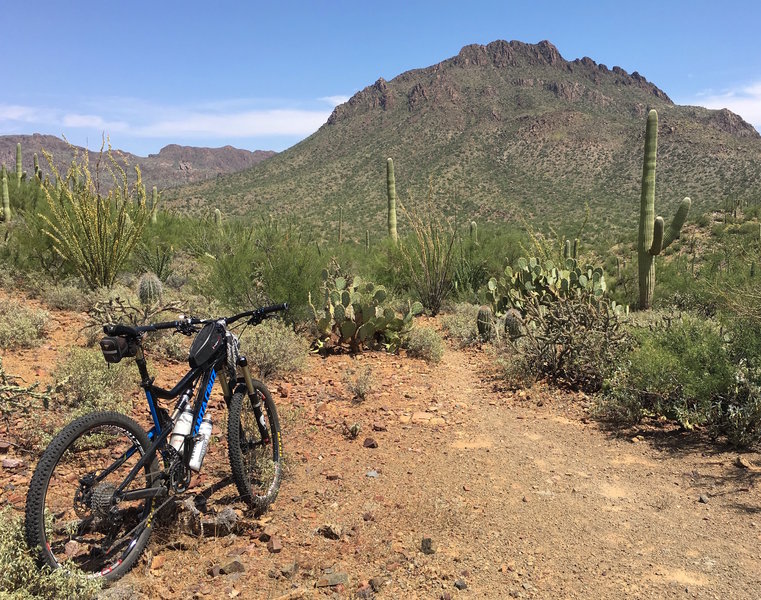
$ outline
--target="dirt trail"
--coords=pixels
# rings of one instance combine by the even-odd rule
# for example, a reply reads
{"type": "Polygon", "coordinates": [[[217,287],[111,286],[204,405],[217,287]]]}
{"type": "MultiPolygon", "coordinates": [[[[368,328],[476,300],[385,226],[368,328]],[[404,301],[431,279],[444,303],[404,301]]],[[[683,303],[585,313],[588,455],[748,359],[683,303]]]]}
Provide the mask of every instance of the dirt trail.
{"type": "MultiPolygon", "coordinates": [[[[147,559],[108,592],[107,597],[168,598],[311,598],[334,597],[451,598],[711,598],[756,599],[761,597],[761,473],[759,455],[717,451],[694,436],[650,428],[618,437],[586,418],[578,398],[537,388],[524,392],[494,391],[494,383],[484,376],[488,359],[484,352],[449,350],[436,367],[414,359],[371,352],[360,356],[311,357],[306,373],[270,384],[283,417],[288,472],[275,505],[259,521],[243,516],[243,530],[234,536],[195,538],[177,533],[174,525],[157,529],[147,559]],[[353,403],[343,381],[347,371],[370,366],[377,385],[362,403],[353,403]],[[209,569],[238,560],[243,572],[213,576],[209,569]],[[264,528],[283,544],[280,552],[271,552],[259,538],[264,528]],[[328,539],[317,530],[328,523],[341,529],[340,539],[328,539]],[[358,439],[346,437],[343,426],[361,424],[358,439]],[[434,552],[426,555],[421,549],[422,538],[431,538],[434,552]],[[374,448],[362,444],[370,436],[378,445],[374,448]]],[[[218,485],[229,473],[222,435],[204,464],[205,472],[192,492],[207,491],[212,512],[230,505],[240,510],[233,486],[218,485]]],[[[226,427],[218,409],[217,434],[226,427]]]]}

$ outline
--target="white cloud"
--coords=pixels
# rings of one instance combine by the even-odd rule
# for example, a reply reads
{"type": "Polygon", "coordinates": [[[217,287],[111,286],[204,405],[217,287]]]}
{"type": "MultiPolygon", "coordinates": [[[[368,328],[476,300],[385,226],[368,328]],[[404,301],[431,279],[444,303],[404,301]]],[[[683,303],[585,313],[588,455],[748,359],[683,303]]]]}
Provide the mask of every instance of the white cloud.
{"type": "Polygon", "coordinates": [[[28,123],[43,122],[51,116],[43,109],[28,106],[16,105],[0,104],[0,122],[5,121],[18,121],[28,123]]]}
{"type": "Polygon", "coordinates": [[[695,100],[696,104],[712,109],[719,109],[726,108],[736,113],[752,124],[761,131],[761,82],[755,82],[740,88],[729,90],[719,93],[709,91],[699,95],[695,100]]]}
{"type": "Polygon", "coordinates": [[[327,103],[334,107],[347,102],[350,98],[349,96],[341,95],[337,95],[333,96],[328,96],[319,98],[319,100],[327,103]]]}
{"type": "Polygon", "coordinates": [[[100,116],[83,114],[70,113],[63,115],[61,122],[62,127],[81,128],[91,128],[114,132],[117,131],[124,131],[128,129],[128,124],[123,121],[108,121],[100,116]]]}
{"type": "Polygon", "coordinates": [[[195,137],[199,136],[221,138],[236,138],[281,135],[309,135],[318,129],[327,119],[330,113],[323,111],[293,110],[276,110],[256,110],[224,114],[213,114],[194,112],[179,115],[174,118],[161,120],[130,129],[131,134],[142,137],[195,137]]]}

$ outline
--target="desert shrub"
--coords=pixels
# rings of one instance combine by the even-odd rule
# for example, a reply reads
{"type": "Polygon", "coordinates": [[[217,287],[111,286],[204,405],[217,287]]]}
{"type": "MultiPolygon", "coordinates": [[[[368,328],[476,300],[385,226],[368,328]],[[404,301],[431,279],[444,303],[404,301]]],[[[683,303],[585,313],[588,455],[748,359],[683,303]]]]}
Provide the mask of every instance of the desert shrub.
{"type": "Polygon", "coordinates": [[[429,362],[437,363],[441,361],[444,353],[444,343],[439,333],[432,328],[424,327],[413,327],[408,334],[406,342],[407,354],[414,357],[421,358],[429,362]]]}
{"type": "Polygon", "coordinates": [[[290,327],[278,320],[268,319],[256,327],[241,340],[241,354],[246,356],[251,366],[259,371],[259,377],[263,379],[271,375],[285,373],[299,370],[304,367],[308,353],[309,345],[307,341],[296,334],[290,327]]]}
{"type": "Polygon", "coordinates": [[[38,381],[27,386],[20,378],[8,373],[4,370],[1,356],[0,358],[0,417],[5,425],[9,425],[10,417],[14,415],[29,415],[33,410],[37,410],[41,407],[47,408],[50,397],[49,390],[40,389],[38,381]]]}
{"type": "Polygon", "coordinates": [[[442,324],[448,338],[452,340],[458,347],[463,347],[479,342],[479,337],[477,326],[477,318],[479,307],[473,304],[462,303],[454,306],[452,313],[443,315],[442,320],[442,324]]]}
{"type": "Polygon", "coordinates": [[[582,292],[575,296],[565,298],[561,297],[550,303],[542,305],[536,297],[526,302],[524,334],[513,341],[513,350],[525,356],[528,364],[533,366],[538,376],[544,376],[552,384],[593,393],[601,389],[604,381],[629,346],[629,336],[622,328],[622,315],[606,301],[597,299],[592,293],[582,292]]]}
{"type": "Polygon", "coordinates": [[[534,365],[530,361],[523,347],[524,343],[520,340],[512,340],[501,338],[487,348],[487,352],[493,357],[492,361],[496,368],[498,376],[502,378],[513,390],[531,386],[536,380],[538,372],[534,365]]]}
{"type": "Polygon", "coordinates": [[[174,247],[170,244],[161,241],[154,237],[149,242],[144,242],[136,247],[134,254],[134,261],[138,272],[153,272],[162,282],[166,282],[172,273],[172,263],[175,253],[174,247]]]}
{"type": "Polygon", "coordinates": [[[14,300],[4,302],[0,302],[0,347],[5,349],[14,348],[27,348],[36,346],[44,335],[50,314],[43,310],[29,308],[14,300]]]}
{"type": "Polygon", "coordinates": [[[75,416],[98,410],[113,410],[128,412],[131,405],[125,395],[134,383],[133,378],[128,369],[130,361],[110,365],[106,363],[100,350],[76,348],[71,348],[68,358],[58,364],[53,374],[59,403],[72,409],[75,416]]]}
{"type": "Polygon", "coordinates": [[[619,412],[630,421],[635,421],[645,415],[665,416],[687,427],[710,422],[717,399],[728,397],[735,382],[735,370],[717,324],[708,320],[686,314],[674,319],[667,319],[660,324],[632,328],[635,345],[611,380],[605,401],[611,413],[619,412]]]}
{"type": "Polygon", "coordinates": [[[344,375],[344,383],[346,387],[352,394],[354,401],[359,402],[364,401],[368,396],[371,391],[374,384],[374,379],[372,371],[368,365],[351,370],[344,375]]]}
{"type": "Polygon", "coordinates": [[[52,283],[43,287],[41,294],[41,298],[46,305],[54,309],[76,311],[85,311],[89,308],[90,300],[89,295],[79,287],[70,283],[52,283]]]}
{"type": "Polygon", "coordinates": [[[88,578],[87,574],[64,567],[51,571],[47,568],[40,569],[28,549],[24,538],[22,518],[14,515],[9,509],[4,509],[0,514],[0,598],[7,598],[13,600],[46,600],[52,598],[70,598],[85,599],[94,598],[101,586],[101,580],[88,578]]]}

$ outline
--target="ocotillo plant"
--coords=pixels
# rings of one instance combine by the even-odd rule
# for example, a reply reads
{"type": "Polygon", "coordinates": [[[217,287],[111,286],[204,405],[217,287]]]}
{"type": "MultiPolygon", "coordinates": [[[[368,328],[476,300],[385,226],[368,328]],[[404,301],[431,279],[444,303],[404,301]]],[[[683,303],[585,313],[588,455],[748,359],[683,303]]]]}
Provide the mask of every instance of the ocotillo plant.
{"type": "Polygon", "coordinates": [[[689,196],[683,199],[668,229],[664,235],[664,222],[662,217],[655,217],[655,183],[658,117],[654,109],[649,111],[646,128],[644,160],[643,167],[639,229],[638,238],[639,303],[640,309],[647,309],[651,306],[655,282],[655,266],[654,257],[679,237],[682,226],[687,216],[691,203],[689,196]]]}
{"type": "Polygon", "coordinates": [[[392,158],[387,158],[387,186],[388,208],[388,233],[394,244],[398,242],[396,211],[396,197],[395,180],[394,167],[392,158]]]}
{"type": "Polygon", "coordinates": [[[6,223],[11,221],[11,214],[9,198],[8,183],[7,175],[4,164],[2,170],[2,190],[3,212],[3,219],[6,223]]]}
{"type": "Polygon", "coordinates": [[[17,185],[20,186],[22,179],[23,174],[22,157],[22,150],[20,142],[18,142],[16,148],[16,171],[17,185]]]}

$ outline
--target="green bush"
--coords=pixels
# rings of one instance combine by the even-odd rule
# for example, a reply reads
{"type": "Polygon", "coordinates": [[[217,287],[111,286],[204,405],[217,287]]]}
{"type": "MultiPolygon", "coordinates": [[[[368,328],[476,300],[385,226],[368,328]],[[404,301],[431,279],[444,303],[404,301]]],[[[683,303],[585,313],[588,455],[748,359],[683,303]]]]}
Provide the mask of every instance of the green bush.
{"type": "Polygon", "coordinates": [[[498,339],[494,344],[487,347],[487,351],[493,358],[493,362],[497,369],[498,374],[508,385],[512,389],[519,389],[530,386],[535,382],[538,375],[536,365],[531,363],[523,347],[524,343],[520,340],[511,341],[506,339],[498,339]]]}
{"type": "Polygon", "coordinates": [[[101,586],[101,580],[88,578],[87,574],[64,567],[51,571],[47,568],[40,569],[29,552],[24,538],[22,518],[16,516],[7,508],[0,512],[0,597],[15,600],[48,600],[54,598],[75,598],[84,600],[94,598],[101,586]]]}
{"type": "Polygon", "coordinates": [[[307,341],[299,336],[288,326],[278,320],[266,320],[241,339],[241,354],[246,356],[254,371],[258,370],[260,379],[276,374],[280,375],[287,372],[299,370],[305,366],[309,345],[307,341]]]}
{"type": "Polygon", "coordinates": [[[455,305],[452,313],[443,315],[442,320],[442,324],[448,338],[452,340],[456,346],[461,348],[479,342],[479,336],[477,328],[477,317],[479,310],[479,305],[463,303],[455,305]]]}
{"type": "Polygon", "coordinates": [[[31,309],[14,300],[0,302],[0,348],[8,349],[13,348],[28,348],[36,346],[44,336],[49,318],[49,313],[43,310],[31,309]]]}
{"type": "Polygon", "coordinates": [[[711,421],[716,400],[729,397],[735,382],[735,369],[717,325],[709,320],[689,315],[667,321],[659,326],[632,328],[635,346],[611,382],[606,402],[614,413],[618,404],[622,414],[635,421],[645,415],[663,416],[676,421],[686,428],[711,421]]]}
{"type": "Polygon", "coordinates": [[[105,362],[101,350],[72,348],[66,360],[59,363],[54,372],[55,387],[58,394],[57,399],[63,405],[72,409],[74,417],[98,410],[114,410],[128,413],[132,405],[126,395],[134,385],[136,376],[128,372],[132,361],[128,360],[110,365],[105,362]]]}
{"type": "Polygon", "coordinates": [[[440,362],[444,353],[444,343],[439,333],[432,328],[415,326],[411,329],[406,339],[407,355],[409,356],[421,358],[429,362],[436,363],[440,362]]]}

